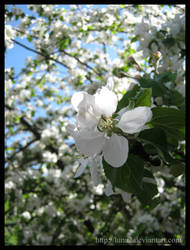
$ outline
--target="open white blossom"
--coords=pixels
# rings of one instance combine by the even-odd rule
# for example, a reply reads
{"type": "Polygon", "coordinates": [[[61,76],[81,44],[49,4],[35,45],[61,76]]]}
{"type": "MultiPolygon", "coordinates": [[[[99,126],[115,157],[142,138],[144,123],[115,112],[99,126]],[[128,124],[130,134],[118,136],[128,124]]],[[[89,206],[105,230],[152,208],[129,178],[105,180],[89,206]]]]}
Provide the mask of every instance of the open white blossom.
{"type": "Polygon", "coordinates": [[[26,211],[22,213],[22,217],[26,219],[31,219],[31,214],[27,211],[26,211]]]}
{"type": "Polygon", "coordinates": [[[119,123],[118,119],[114,119],[112,115],[114,114],[117,108],[117,104],[118,102],[117,97],[114,92],[110,91],[107,87],[103,87],[97,90],[96,94],[91,95],[83,91],[74,94],[71,101],[73,107],[77,113],[76,121],[77,121],[76,126],[70,124],[67,128],[68,132],[74,137],[76,146],[79,151],[86,156],[94,156],[102,152],[105,160],[113,167],[121,167],[126,161],[128,157],[128,141],[125,137],[115,133],[115,128],[117,127],[121,129],[124,133],[133,134],[141,131],[146,123],[151,120],[152,116],[151,108],[147,107],[138,107],[127,111],[122,114],[119,123]]]}

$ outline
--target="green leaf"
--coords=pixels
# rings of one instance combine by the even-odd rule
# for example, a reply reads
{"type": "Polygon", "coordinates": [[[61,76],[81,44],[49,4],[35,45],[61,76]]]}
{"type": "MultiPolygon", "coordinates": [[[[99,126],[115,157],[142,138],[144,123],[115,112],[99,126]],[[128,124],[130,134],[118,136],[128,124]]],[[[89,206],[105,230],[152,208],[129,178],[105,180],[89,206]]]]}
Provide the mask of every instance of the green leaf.
{"type": "Polygon", "coordinates": [[[160,197],[156,197],[154,198],[148,202],[146,202],[150,204],[145,206],[147,207],[145,208],[149,208],[147,209],[151,210],[156,207],[156,206],[160,204],[160,197]]]}
{"type": "Polygon", "coordinates": [[[36,59],[32,62],[34,62],[34,65],[36,68],[39,64],[39,60],[36,59]]]}
{"type": "Polygon", "coordinates": [[[151,144],[145,144],[144,147],[145,152],[148,154],[153,155],[157,154],[157,149],[151,144]]]}
{"type": "Polygon", "coordinates": [[[32,71],[28,71],[27,73],[26,71],[26,75],[30,76],[34,74],[33,73],[32,71]]]}
{"type": "Polygon", "coordinates": [[[162,41],[167,48],[170,48],[175,45],[176,41],[173,37],[169,37],[167,38],[162,41]]]}
{"type": "Polygon", "coordinates": [[[164,85],[164,83],[169,82],[174,82],[176,78],[177,75],[176,72],[172,73],[173,72],[164,72],[157,75],[156,75],[154,79],[153,79],[146,75],[140,78],[139,81],[141,87],[146,88],[152,88],[152,96],[155,97],[162,96],[164,100],[164,104],[165,102],[167,105],[168,99],[169,99],[171,94],[169,89],[164,85]]]}
{"type": "Polygon", "coordinates": [[[31,117],[34,117],[35,113],[35,111],[33,109],[31,112],[31,117]]]}
{"type": "Polygon", "coordinates": [[[185,138],[185,113],[180,110],[178,110],[174,108],[158,107],[154,107],[153,109],[152,107],[153,117],[150,123],[151,124],[155,127],[158,127],[163,129],[167,135],[176,138],[178,138],[178,140],[184,140],[185,138]]]}
{"type": "Polygon", "coordinates": [[[88,31],[89,29],[89,31],[93,29],[93,28],[90,24],[87,29],[88,31]]]}
{"type": "Polygon", "coordinates": [[[28,41],[31,42],[33,41],[31,40],[33,40],[31,35],[28,35],[27,38],[28,41]]]}
{"type": "Polygon", "coordinates": [[[142,89],[139,93],[137,98],[135,107],[142,106],[146,106],[150,107],[152,104],[151,98],[152,96],[152,89],[150,88],[145,88],[147,89],[142,89]]]}
{"type": "Polygon", "coordinates": [[[44,91],[44,95],[48,97],[49,97],[53,96],[53,92],[52,91],[47,89],[47,90],[44,91]]]}
{"type": "Polygon", "coordinates": [[[42,79],[37,80],[36,85],[37,83],[40,87],[41,89],[43,86],[43,85],[46,81],[45,77],[40,78],[42,79]]]}
{"type": "Polygon", "coordinates": [[[17,115],[16,114],[13,118],[13,121],[16,123],[20,123],[20,117],[17,115]]]}
{"type": "Polygon", "coordinates": [[[79,31],[82,32],[83,35],[86,35],[87,33],[87,31],[82,28],[80,28],[79,31]]]}
{"type": "Polygon", "coordinates": [[[142,139],[144,142],[148,143],[148,145],[150,144],[157,149],[158,152],[164,160],[169,161],[173,160],[172,159],[169,154],[168,152],[166,136],[165,132],[160,128],[156,127],[157,128],[148,129],[143,131],[139,134],[138,138],[142,139]]]}
{"type": "Polygon", "coordinates": [[[163,83],[170,82],[174,82],[177,76],[177,73],[175,72],[163,72],[156,76],[155,80],[159,82],[161,81],[163,83]]]}
{"type": "Polygon", "coordinates": [[[132,193],[138,193],[142,191],[142,180],[143,176],[144,164],[143,160],[138,157],[138,156],[131,154],[128,157],[127,162],[122,166],[118,168],[115,168],[111,166],[103,159],[103,165],[106,177],[109,179],[113,186],[113,187],[117,187],[127,192],[132,193]]]}
{"type": "Polygon", "coordinates": [[[177,91],[177,90],[172,89],[171,88],[169,97],[166,101],[165,99],[165,104],[166,102],[168,106],[174,105],[175,106],[176,106],[184,112],[185,112],[185,100],[184,96],[177,91]]]}
{"type": "Polygon", "coordinates": [[[36,95],[34,90],[31,86],[30,91],[30,93],[31,97],[35,97],[36,95]]]}
{"type": "Polygon", "coordinates": [[[62,41],[61,40],[59,44],[60,50],[65,50],[68,46],[69,45],[71,44],[71,39],[67,37],[68,38],[64,38],[62,41]]]}
{"type": "Polygon", "coordinates": [[[155,200],[153,198],[158,192],[157,185],[153,175],[149,170],[145,169],[144,170],[144,175],[142,183],[142,190],[141,192],[136,194],[140,202],[145,206],[149,205],[150,206],[157,205],[153,203],[155,203],[155,200]]]}
{"type": "Polygon", "coordinates": [[[122,66],[121,69],[123,72],[127,72],[129,70],[129,66],[128,68],[125,64],[125,66],[122,66]]]}
{"type": "Polygon", "coordinates": [[[175,177],[177,177],[183,174],[184,174],[185,170],[185,164],[182,162],[177,162],[171,166],[171,168],[170,173],[175,177]]]}
{"type": "Polygon", "coordinates": [[[136,95],[138,91],[141,88],[137,85],[134,85],[133,89],[126,92],[122,98],[118,103],[117,110],[116,112],[120,111],[123,108],[128,106],[130,100],[134,100],[133,99],[136,95]]]}
{"type": "Polygon", "coordinates": [[[161,81],[157,81],[156,79],[151,79],[150,77],[144,76],[139,79],[139,84],[140,82],[141,87],[146,88],[152,88],[152,96],[154,97],[161,96],[165,95],[168,91],[167,87],[165,87],[161,81]]]}
{"type": "Polygon", "coordinates": [[[139,35],[134,36],[136,37],[131,38],[131,42],[130,40],[131,43],[138,41],[139,37],[139,35]]]}
{"type": "Polygon", "coordinates": [[[9,210],[10,206],[9,200],[7,200],[4,205],[4,208],[5,212],[9,210]]]}

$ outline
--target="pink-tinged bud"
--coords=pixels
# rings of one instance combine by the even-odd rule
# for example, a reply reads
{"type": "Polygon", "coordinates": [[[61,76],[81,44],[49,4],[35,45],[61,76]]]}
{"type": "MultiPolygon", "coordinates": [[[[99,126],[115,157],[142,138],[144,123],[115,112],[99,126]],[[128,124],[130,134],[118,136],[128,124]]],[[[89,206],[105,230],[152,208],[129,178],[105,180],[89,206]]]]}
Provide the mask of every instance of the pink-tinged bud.
{"type": "Polygon", "coordinates": [[[158,58],[162,57],[161,56],[161,54],[158,50],[156,53],[155,51],[155,56],[158,58]]]}

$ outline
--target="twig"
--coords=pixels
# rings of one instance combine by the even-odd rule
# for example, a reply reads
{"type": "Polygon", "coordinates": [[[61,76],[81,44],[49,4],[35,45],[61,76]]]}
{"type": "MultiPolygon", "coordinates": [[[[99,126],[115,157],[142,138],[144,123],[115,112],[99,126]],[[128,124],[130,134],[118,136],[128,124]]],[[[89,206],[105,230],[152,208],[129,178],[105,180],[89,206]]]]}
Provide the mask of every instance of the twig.
{"type": "Polygon", "coordinates": [[[47,59],[54,61],[59,64],[69,69],[71,68],[65,64],[61,62],[56,59],[55,59],[48,55],[45,55],[41,52],[28,47],[28,46],[25,45],[13,39],[11,39],[13,42],[28,50],[40,55],[46,58],[47,59]]]}

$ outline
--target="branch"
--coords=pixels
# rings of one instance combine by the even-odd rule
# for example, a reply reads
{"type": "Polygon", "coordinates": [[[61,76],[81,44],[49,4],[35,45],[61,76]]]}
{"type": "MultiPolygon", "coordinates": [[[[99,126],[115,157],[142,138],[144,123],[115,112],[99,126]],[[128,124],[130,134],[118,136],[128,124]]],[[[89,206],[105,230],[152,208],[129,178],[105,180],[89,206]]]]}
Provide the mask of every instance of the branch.
{"type": "Polygon", "coordinates": [[[5,226],[14,226],[18,224],[18,222],[9,222],[5,223],[5,226]]]}
{"type": "Polygon", "coordinates": [[[25,146],[20,148],[19,150],[15,152],[9,157],[7,157],[7,160],[10,161],[14,158],[17,153],[18,155],[18,153],[23,151],[29,147],[30,145],[36,141],[36,139],[34,139],[32,140],[25,145],[25,146]]]}
{"type": "Polygon", "coordinates": [[[41,134],[37,131],[36,127],[33,126],[27,121],[22,117],[21,116],[20,120],[23,125],[30,131],[35,135],[36,139],[40,140],[41,138],[41,134]]]}
{"type": "MultiPolygon", "coordinates": [[[[22,117],[20,117],[20,122],[30,131],[35,135],[36,139],[38,139],[38,141],[41,137],[41,135],[34,126],[33,126],[27,121],[22,117]]],[[[5,108],[6,108],[10,111],[14,111],[15,109],[6,104],[5,103],[5,108]]]]}
{"type": "MultiPolygon", "coordinates": [[[[33,124],[33,126],[24,118],[22,117],[21,116],[20,121],[29,131],[33,133],[36,138],[35,140],[40,140],[41,138],[41,134],[39,133],[37,129],[33,124]]],[[[58,149],[54,147],[54,146],[50,144],[51,145],[47,145],[47,148],[50,152],[58,154],[58,149]]],[[[58,165],[60,169],[64,169],[65,164],[64,163],[61,159],[59,159],[56,164],[58,165]]],[[[5,103],[5,107],[11,111],[15,110],[11,107],[6,104],[5,103]]]]}
{"type": "Polygon", "coordinates": [[[28,50],[33,52],[42,56],[46,59],[48,59],[54,61],[59,64],[67,68],[68,69],[70,69],[70,67],[65,64],[61,62],[56,59],[55,59],[48,55],[46,55],[41,52],[28,47],[28,46],[25,45],[13,39],[11,39],[13,42],[28,50]]]}

